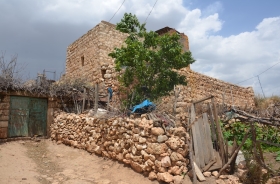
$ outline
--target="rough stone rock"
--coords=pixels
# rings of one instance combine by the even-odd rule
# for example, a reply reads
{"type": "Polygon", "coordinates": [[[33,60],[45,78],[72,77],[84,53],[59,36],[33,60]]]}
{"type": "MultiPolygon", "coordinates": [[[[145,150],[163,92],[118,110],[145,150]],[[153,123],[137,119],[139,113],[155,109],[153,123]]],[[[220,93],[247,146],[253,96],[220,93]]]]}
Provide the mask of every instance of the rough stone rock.
{"type": "Polygon", "coordinates": [[[218,176],[218,171],[213,171],[212,174],[215,178],[216,177],[218,176]]]}
{"type": "Polygon", "coordinates": [[[131,160],[123,159],[123,162],[126,164],[130,164],[131,162],[131,160]]]}
{"type": "Polygon", "coordinates": [[[158,127],[154,127],[152,128],[151,129],[151,133],[154,135],[158,136],[164,134],[164,130],[162,128],[158,127]]]}
{"type": "Polygon", "coordinates": [[[222,179],[227,179],[229,177],[226,175],[220,175],[219,178],[222,179]]]}
{"type": "Polygon", "coordinates": [[[236,173],[237,177],[241,179],[242,180],[244,180],[246,177],[248,170],[238,169],[240,168],[238,168],[236,173]]]}
{"type": "Polygon", "coordinates": [[[171,173],[174,175],[180,174],[180,167],[178,166],[174,166],[170,168],[169,171],[171,173]]]}
{"type": "Polygon", "coordinates": [[[154,162],[153,162],[149,159],[144,163],[152,167],[153,165],[154,167],[154,162]]]}
{"type": "Polygon", "coordinates": [[[179,153],[184,157],[186,157],[188,154],[188,146],[187,145],[183,145],[183,148],[178,148],[177,152],[179,153]]]}
{"type": "Polygon", "coordinates": [[[185,159],[181,154],[176,152],[172,152],[172,154],[170,156],[171,161],[173,162],[180,161],[184,161],[185,159]]]}
{"type": "Polygon", "coordinates": [[[137,172],[139,173],[143,172],[143,169],[141,165],[135,162],[131,162],[130,164],[133,169],[137,172]]]}
{"type": "Polygon", "coordinates": [[[238,163],[238,168],[241,169],[246,169],[246,161],[245,160],[238,163]]]}
{"type": "Polygon", "coordinates": [[[157,173],[157,178],[159,181],[163,181],[169,183],[173,181],[173,176],[167,172],[163,173],[157,173]]]}
{"type": "Polygon", "coordinates": [[[145,143],[146,142],[146,138],[140,137],[139,138],[139,143],[145,143]]]}
{"type": "Polygon", "coordinates": [[[170,137],[166,142],[166,143],[172,150],[176,150],[182,145],[185,143],[182,144],[182,139],[181,141],[179,137],[172,136],[174,137],[170,137]]]}
{"type": "Polygon", "coordinates": [[[102,150],[100,146],[97,146],[94,150],[95,153],[99,155],[102,153],[102,150]]]}
{"type": "Polygon", "coordinates": [[[232,175],[228,175],[228,179],[235,183],[239,183],[239,178],[235,176],[232,175]]]}
{"type": "Polygon", "coordinates": [[[155,170],[160,173],[163,173],[168,172],[168,169],[164,167],[156,167],[156,169],[155,170]]]}
{"type": "Polygon", "coordinates": [[[183,127],[176,127],[178,128],[174,128],[173,136],[174,135],[180,137],[186,137],[186,129],[183,127]]]}
{"type": "Polygon", "coordinates": [[[117,160],[122,161],[123,159],[123,154],[121,153],[119,153],[116,158],[117,160]]]}
{"type": "Polygon", "coordinates": [[[138,149],[134,146],[132,146],[131,150],[134,155],[136,154],[137,150],[138,149]]]}
{"type": "Polygon", "coordinates": [[[150,172],[148,177],[150,180],[154,180],[157,179],[157,176],[155,172],[150,172]]]}
{"type": "Polygon", "coordinates": [[[131,156],[131,159],[136,162],[141,163],[142,161],[142,156],[131,156]]]}
{"type": "Polygon", "coordinates": [[[164,142],[169,139],[168,138],[166,135],[165,135],[159,135],[157,138],[157,142],[160,143],[164,142]]]}
{"type": "Polygon", "coordinates": [[[225,180],[219,179],[215,181],[217,182],[215,183],[220,184],[227,184],[223,181],[225,180]]]}
{"type": "Polygon", "coordinates": [[[155,162],[155,166],[157,167],[161,167],[161,162],[157,160],[155,162]]]}
{"type": "Polygon", "coordinates": [[[166,156],[162,158],[161,162],[161,166],[164,167],[170,167],[171,165],[171,161],[169,156],[166,156]]]}
{"type": "Polygon", "coordinates": [[[151,154],[155,155],[159,155],[166,152],[168,149],[167,145],[164,143],[148,143],[148,145],[146,151],[151,154]]]}
{"type": "Polygon", "coordinates": [[[184,176],[177,175],[173,177],[174,184],[182,184],[184,178],[182,177],[184,176]]]}
{"type": "Polygon", "coordinates": [[[211,176],[211,172],[203,172],[203,175],[206,177],[210,177],[211,176]]]}
{"type": "Polygon", "coordinates": [[[138,150],[143,150],[147,148],[147,145],[145,144],[135,144],[135,146],[137,149],[138,150]]]}

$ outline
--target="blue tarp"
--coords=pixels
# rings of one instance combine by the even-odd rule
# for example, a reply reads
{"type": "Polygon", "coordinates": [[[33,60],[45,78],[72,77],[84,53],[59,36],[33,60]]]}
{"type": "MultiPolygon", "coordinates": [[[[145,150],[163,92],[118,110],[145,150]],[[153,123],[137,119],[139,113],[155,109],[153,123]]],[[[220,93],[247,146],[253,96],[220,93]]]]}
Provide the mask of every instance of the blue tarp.
{"type": "Polygon", "coordinates": [[[156,105],[148,100],[144,100],[142,103],[137,105],[133,107],[132,113],[145,113],[151,111],[155,109],[156,105]]]}

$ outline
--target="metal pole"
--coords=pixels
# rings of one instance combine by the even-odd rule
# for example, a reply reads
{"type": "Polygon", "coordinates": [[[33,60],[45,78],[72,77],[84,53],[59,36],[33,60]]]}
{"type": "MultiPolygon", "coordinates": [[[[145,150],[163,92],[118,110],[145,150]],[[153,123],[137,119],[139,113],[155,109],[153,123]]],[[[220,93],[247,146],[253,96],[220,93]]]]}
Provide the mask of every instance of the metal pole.
{"type": "Polygon", "coordinates": [[[260,81],[259,76],[260,75],[257,75],[260,86],[264,97],[265,99],[265,95],[260,81]]]}

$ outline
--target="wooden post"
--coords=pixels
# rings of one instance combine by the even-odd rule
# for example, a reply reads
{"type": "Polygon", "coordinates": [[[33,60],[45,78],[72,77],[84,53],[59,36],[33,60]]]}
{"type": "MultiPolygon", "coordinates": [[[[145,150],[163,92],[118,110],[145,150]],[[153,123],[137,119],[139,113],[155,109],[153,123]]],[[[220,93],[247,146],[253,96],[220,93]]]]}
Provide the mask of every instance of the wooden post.
{"type": "Polygon", "coordinates": [[[235,159],[237,155],[242,146],[243,146],[249,135],[249,130],[245,135],[239,147],[235,150],[231,156],[231,157],[227,163],[223,165],[223,166],[216,177],[216,178],[220,178],[219,177],[221,174],[234,159],[234,157],[235,159]]]}
{"type": "Polygon", "coordinates": [[[94,111],[96,114],[98,107],[98,99],[99,98],[98,94],[99,96],[98,91],[99,91],[98,87],[98,83],[96,83],[95,86],[95,100],[94,107],[94,111]]]}
{"type": "Polygon", "coordinates": [[[86,88],[84,86],[83,98],[82,111],[83,112],[84,112],[85,104],[86,92],[86,88]]]}
{"type": "Polygon", "coordinates": [[[217,134],[215,130],[215,124],[213,112],[211,107],[210,103],[207,104],[209,109],[209,114],[211,125],[211,133],[212,139],[214,143],[214,147],[217,151],[218,150],[217,141],[217,134]]]}
{"type": "Polygon", "coordinates": [[[222,165],[226,164],[225,163],[225,152],[223,138],[221,128],[218,117],[217,112],[216,106],[214,98],[211,98],[211,100],[213,108],[214,118],[216,123],[217,135],[218,140],[219,144],[219,151],[222,161],[222,165]]]}

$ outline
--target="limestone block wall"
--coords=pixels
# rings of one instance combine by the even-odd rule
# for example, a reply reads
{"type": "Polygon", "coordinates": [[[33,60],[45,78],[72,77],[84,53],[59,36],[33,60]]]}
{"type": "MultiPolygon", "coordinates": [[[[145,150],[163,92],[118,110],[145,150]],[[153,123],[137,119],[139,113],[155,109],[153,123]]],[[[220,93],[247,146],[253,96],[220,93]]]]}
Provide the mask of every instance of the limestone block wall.
{"type": "MultiPolygon", "coordinates": [[[[188,105],[194,101],[198,100],[211,95],[215,97],[216,102],[220,104],[224,103],[227,106],[232,106],[244,108],[244,107],[251,108],[255,107],[254,100],[254,92],[252,87],[243,87],[228,83],[221,80],[204,75],[194,71],[188,68],[185,68],[179,71],[179,73],[186,76],[186,78],[188,83],[187,86],[177,86],[176,90],[178,94],[176,106],[176,113],[180,115],[181,118],[187,114],[187,109],[188,105]]],[[[172,114],[173,112],[175,97],[174,91],[168,96],[163,98],[159,105],[161,109],[172,114]]]]}
{"type": "Polygon", "coordinates": [[[71,78],[75,77],[84,78],[88,79],[88,81],[93,83],[98,82],[105,77],[104,75],[110,73],[106,73],[106,67],[113,68],[114,63],[112,58],[107,55],[113,51],[115,47],[121,47],[127,35],[116,30],[114,25],[104,21],[103,21],[96,26],[70,45],[68,46],[67,51],[66,66],[66,70],[65,77],[69,77],[71,78]]]}
{"type": "Polygon", "coordinates": [[[187,158],[188,152],[188,145],[186,144],[186,140],[189,136],[185,129],[182,127],[172,128],[166,131],[160,127],[153,127],[153,121],[147,119],[146,115],[142,115],[142,118],[126,117],[115,117],[108,119],[99,119],[85,115],[68,114],[64,112],[54,112],[54,122],[51,126],[51,139],[58,143],[62,143],[71,146],[75,148],[84,149],[92,153],[128,164],[137,172],[142,173],[147,176],[152,180],[156,179],[164,181],[169,183],[173,181],[175,177],[187,172],[187,166],[189,162],[187,158]]]}

